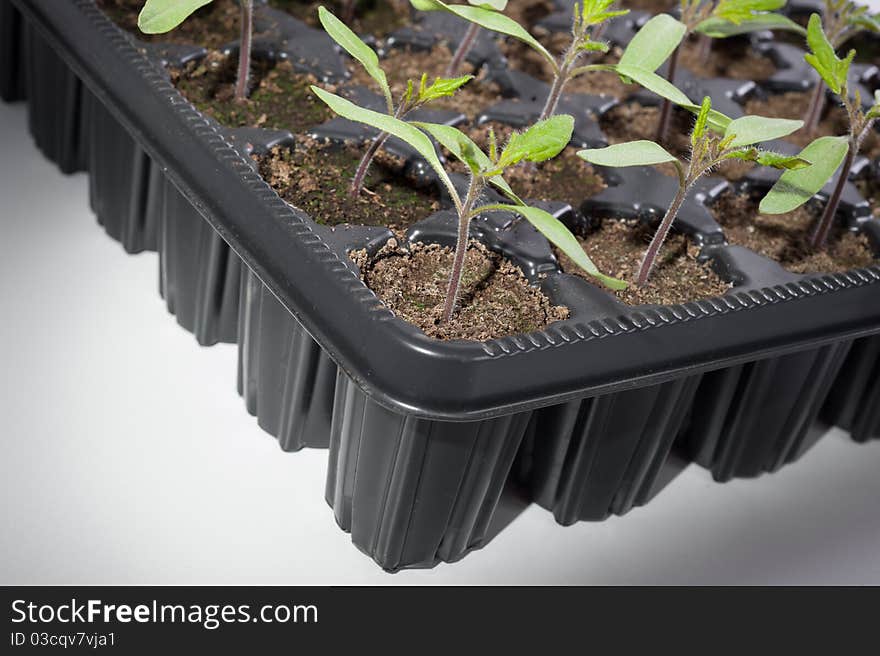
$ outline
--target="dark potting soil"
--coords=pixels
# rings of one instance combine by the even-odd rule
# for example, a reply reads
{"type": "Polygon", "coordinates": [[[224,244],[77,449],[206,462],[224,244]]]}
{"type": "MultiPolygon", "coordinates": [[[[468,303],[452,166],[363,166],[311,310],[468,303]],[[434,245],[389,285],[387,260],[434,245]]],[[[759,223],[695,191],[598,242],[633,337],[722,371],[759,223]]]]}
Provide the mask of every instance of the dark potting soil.
{"type": "Polygon", "coordinates": [[[149,35],[141,33],[137,25],[137,19],[145,0],[96,0],[98,7],[121,28],[131,33],[141,40],[151,42],[196,44],[211,49],[216,49],[228,43],[236,41],[240,36],[240,7],[232,0],[216,0],[198,10],[178,27],[165,34],[149,35]]]}
{"type": "Polygon", "coordinates": [[[355,0],[354,14],[350,21],[347,15],[349,2],[345,0],[323,0],[319,1],[303,0],[269,0],[270,6],[288,13],[307,24],[317,28],[320,24],[317,13],[318,7],[322,5],[331,11],[339,18],[343,20],[357,33],[363,35],[384,36],[409,23],[409,0],[355,0]]]}
{"type": "Polygon", "coordinates": [[[201,111],[229,127],[249,126],[289,130],[295,134],[328,120],[333,115],[325,104],[319,101],[311,91],[308,85],[318,83],[313,76],[296,73],[289,62],[283,61],[274,66],[265,62],[255,62],[252,67],[250,83],[251,92],[245,101],[239,103],[234,97],[237,57],[229,57],[213,50],[206,58],[190,64],[182,71],[173,72],[172,77],[181,93],[201,111]]]}
{"type": "Polygon", "coordinates": [[[428,190],[411,188],[397,172],[399,165],[381,151],[369,170],[364,188],[356,200],[349,196],[349,184],[363,153],[362,149],[321,144],[313,140],[301,138],[293,149],[277,147],[268,155],[257,159],[261,176],[284,200],[309,214],[316,222],[327,225],[347,223],[404,229],[440,209],[437,197],[428,190]]]}
{"type": "Polygon", "coordinates": [[[484,340],[520,333],[527,333],[543,329],[552,322],[567,318],[568,308],[554,305],[538,288],[530,286],[519,268],[477,242],[472,242],[468,248],[458,309],[450,323],[441,322],[453,255],[452,248],[415,243],[408,252],[399,248],[396,239],[391,241],[371,262],[364,251],[353,253],[352,257],[362,270],[365,283],[383,300],[396,315],[418,326],[429,336],[440,339],[461,339],[484,340]]]}
{"type": "MultiPolygon", "coordinates": [[[[548,161],[535,164],[529,163],[521,163],[504,171],[504,177],[518,196],[528,200],[553,200],[567,203],[577,210],[583,201],[597,194],[606,188],[606,184],[590,164],[577,156],[578,148],[568,147],[556,157],[548,161]]],[[[466,131],[469,137],[487,153],[490,128],[494,133],[499,150],[503,147],[514,130],[510,126],[492,121],[466,131]]],[[[452,156],[446,153],[450,168],[459,172],[466,173],[466,167],[458,162],[453,162],[452,156]]]]}
{"type": "MultiPolygon", "coordinates": [[[[426,51],[407,48],[392,48],[388,54],[382,61],[382,68],[386,72],[395,103],[399,101],[405,92],[409,79],[417,87],[423,73],[427,73],[429,85],[437,78],[446,77],[446,68],[453,56],[448,47],[442,44],[426,51]]],[[[481,112],[498,102],[500,95],[498,86],[485,80],[486,75],[485,71],[480,71],[473,80],[469,81],[455,93],[454,97],[441,98],[431,102],[429,107],[450,109],[464,113],[471,121],[481,112]]],[[[371,88],[378,93],[380,89],[359,64],[352,63],[350,69],[352,76],[351,82],[371,88]]],[[[474,74],[473,67],[466,61],[457,75],[474,74]]]]}
{"type": "MultiPolygon", "coordinates": [[[[722,295],[730,289],[730,284],[721,279],[706,263],[698,261],[699,248],[693,245],[683,234],[670,234],[663,246],[647,285],[639,286],[632,284],[656,227],[635,221],[604,220],[599,228],[578,239],[585,251],[602,272],[631,283],[626,290],[611,292],[628,305],[655,304],[678,304],[722,295]]],[[[564,271],[581,276],[594,283],[594,279],[580,269],[564,254],[557,251],[557,256],[564,271]]]]}
{"type": "MultiPolygon", "coordinates": [[[[773,117],[793,119],[802,119],[806,113],[812,92],[787,92],[787,93],[771,95],[766,99],[755,98],[748,101],[745,106],[746,113],[773,117]]],[[[803,148],[818,136],[831,136],[846,135],[849,128],[845,108],[827,102],[825,112],[815,134],[811,135],[802,129],[784,139],[803,148]]],[[[876,131],[871,131],[864,140],[860,153],[871,158],[880,157],[880,138],[876,131]]]]}
{"type": "Polygon", "coordinates": [[[734,38],[710,40],[711,47],[706,58],[701,55],[698,39],[693,38],[687,41],[680,57],[680,64],[697,76],[707,78],[721,77],[745,80],[761,81],[770,78],[778,69],[771,59],[760,54],[751,48],[748,40],[734,38]]]}
{"type": "Polygon", "coordinates": [[[757,200],[746,194],[725,193],[712,205],[711,210],[721,225],[729,242],[743,246],[777,261],[787,269],[795,273],[820,272],[840,272],[871,265],[876,261],[866,237],[839,227],[833,231],[824,250],[816,251],[811,247],[808,240],[819,217],[820,208],[818,204],[807,204],[790,213],[781,215],[763,215],[758,212],[757,200]]]}

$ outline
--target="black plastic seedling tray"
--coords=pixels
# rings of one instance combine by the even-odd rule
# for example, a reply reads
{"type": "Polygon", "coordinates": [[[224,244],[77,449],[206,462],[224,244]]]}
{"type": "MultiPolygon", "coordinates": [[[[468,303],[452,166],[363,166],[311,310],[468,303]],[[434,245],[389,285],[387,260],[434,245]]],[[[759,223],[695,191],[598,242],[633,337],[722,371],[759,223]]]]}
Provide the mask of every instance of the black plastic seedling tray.
{"type": "MultiPolygon", "coordinates": [[[[92,206],[105,229],[129,251],[159,250],[160,288],[171,312],[202,343],[239,342],[238,386],[248,409],[285,450],[329,446],[327,500],[356,545],[388,570],[454,561],[488,541],[504,491],[514,485],[566,524],[621,514],[648,501],[689,462],[696,461],[722,480],[776,470],[805,452],[829,421],[850,429],[859,441],[880,435],[880,265],[841,274],[797,276],[745,248],[730,246],[707,208],[731,183],[711,178],[691,197],[678,223],[733,288],[720,298],[672,306],[627,307],[586,280],[560,272],[552,250],[529,226],[499,212],[475,220],[473,236],[512,259],[557,302],[570,306],[571,317],[540,332],[480,342],[434,340],[393,315],[360,280],[348,251],[380,248],[392,233],[382,228],[320,226],[281,200],[262,180],[248,155],[292,140],[288,132],[225,129],[198,113],[172,86],[163,67],[205,55],[201,48],[145,46],[116,27],[88,0],[0,0],[0,92],[7,101],[27,96],[35,141],[64,171],[89,170],[92,206]]],[[[651,171],[606,172],[610,187],[578,208],[547,204],[563,220],[575,225],[587,216],[658,217],[669,197],[668,180],[651,171]]],[[[287,18],[280,22],[269,51],[301,68],[333,79],[342,74],[344,62],[323,34],[287,18]]],[[[528,122],[547,86],[506,68],[489,42],[471,51],[513,98],[485,110],[483,119],[528,122]]],[[[614,104],[606,98],[573,95],[563,103],[577,116],[576,143],[598,145],[604,138],[593,118],[614,104]]],[[[756,40],[755,48],[778,48],[779,71],[762,90],[808,89],[812,79],[787,47],[756,40]]],[[[850,184],[839,220],[864,233],[880,253],[880,223],[850,184]]],[[[743,113],[736,100],[761,91],[753,82],[685,79],[693,97],[705,88],[730,100],[729,113],[743,113]]],[[[448,243],[454,238],[449,213],[442,210],[411,228],[408,239],[448,243]]],[[[439,32],[454,41],[460,28],[432,17],[429,31],[401,30],[395,42],[418,44],[439,32]]],[[[336,140],[362,135],[351,124],[337,119],[314,129],[315,136],[336,140]]],[[[607,36],[624,44],[644,17],[636,13],[607,36]]],[[[876,67],[860,68],[860,84],[880,83],[876,67]]],[[[565,25],[567,3],[544,24],[565,25]]],[[[395,146],[411,167],[420,165],[400,143],[395,146]]],[[[769,181],[754,175],[743,187],[760,188],[769,181]]],[[[856,175],[877,175],[868,162],[860,163],[856,175]]],[[[455,123],[455,113],[434,118],[455,123]]]]}

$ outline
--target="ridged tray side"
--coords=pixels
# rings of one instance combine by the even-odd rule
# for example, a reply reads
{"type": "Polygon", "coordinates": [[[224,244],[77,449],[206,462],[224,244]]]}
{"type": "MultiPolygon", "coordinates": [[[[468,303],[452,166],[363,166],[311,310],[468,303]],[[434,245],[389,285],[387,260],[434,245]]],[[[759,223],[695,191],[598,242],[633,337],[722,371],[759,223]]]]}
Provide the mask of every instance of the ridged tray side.
{"type": "Polygon", "coordinates": [[[63,60],[32,26],[26,25],[24,33],[25,42],[26,94],[28,101],[28,125],[36,145],[47,158],[58,166],[61,171],[66,174],[87,170],[87,129],[88,123],[84,86],[63,60]]]}
{"type": "Polygon", "coordinates": [[[740,477],[752,477],[777,470],[785,464],[795,461],[822,436],[826,429],[816,419],[849,350],[851,343],[843,341],[819,348],[775,358],[766,359],[705,374],[697,392],[688,438],[692,454],[696,462],[710,470],[718,482],[740,477]]]}
{"type": "Polygon", "coordinates": [[[200,345],[210,345],[220,342],[234,343],[237,339],[239,294],[242,263],[225,242],[181,193],[169,181],[164,180],[163,200],[158,229],[158,246],[160,262],[160,291],[170,312],[174,314],[179,324],[194,335],[200,345]]]}
{"type": "Polygon", "coordinates": [[[859,442],[866,442],[873,439],[880,439],[880,337],[867,337],[855,341],[833,386],[822,414],[823,418],[828,422],[850,431],[853,439],[859,442]]]}
{"type": "Polygon", "coordinates": [[[670,457],[670,452],[692,407],[700,375],[666,383],[567,403],[535,411],[529,426],[521,460],[521,474],[535,501],[552,512],[560,524],[569,525],[581,520],[602,520],[613,514],[621,515],[651,499],[682,467],[681,461],[670,457]]]}
{"type": "Polygon", "coordinates": [[[110,237],[119,242],[128,254],[156,250],[158,229],[164,202],[164,175],[113,116],[89,92],[85,90],[89,128],[87,132],[89,141],[88,150],[89,189],[91,206],[99,222],[110,237]]]}
{"type": "Polygon", "coordinates": [[[240,295],[239,336],[239,390],[249,412],[257,417],[259,426],[276,438],[284,451],[297,451],[305,447],[328,448],[337,373],[336,366],[312,338],[254,274],[244,267],[240,295]]]}
{"type": "Polygon", "coordinates": [[[326,494],[341,527],[351,533],[353,543],[389,572],[408,567],[431,567],[439,561],[453,562],[484,543],[531,413],[523,413],[489,420],[459,423],[427,420],[395,413],[370,400],[341,371],[337,380],[326,494]]]}

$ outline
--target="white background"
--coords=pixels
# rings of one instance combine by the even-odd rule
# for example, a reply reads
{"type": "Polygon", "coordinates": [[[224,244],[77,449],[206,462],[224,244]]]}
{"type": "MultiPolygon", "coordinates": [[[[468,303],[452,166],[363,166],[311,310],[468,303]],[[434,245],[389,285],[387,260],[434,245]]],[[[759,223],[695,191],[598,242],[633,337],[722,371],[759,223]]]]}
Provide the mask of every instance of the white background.
{"type": "Polygon", "coordinates": [[[861,446],[834,430],[800,461],[775,475],[720,485],[693,465],[649,506],[604,522],[561,527],[542,509],[531,506],[484,549],[458,563],[429,570],[386,574],[352,545],[323,499],[326,451],[282,452],[247,413],[235,390],[236,346],[201,348],[167,313],[157,291],[157,255],[129,256],[99,228],[88,208],[86,175],[63,176],[37,153],[27,133],[24,105],[0,105],[0,484],[0,584],[95,583],[427,584],[432,583],[663,584],[880,583],[880,441],[861,446]]]}

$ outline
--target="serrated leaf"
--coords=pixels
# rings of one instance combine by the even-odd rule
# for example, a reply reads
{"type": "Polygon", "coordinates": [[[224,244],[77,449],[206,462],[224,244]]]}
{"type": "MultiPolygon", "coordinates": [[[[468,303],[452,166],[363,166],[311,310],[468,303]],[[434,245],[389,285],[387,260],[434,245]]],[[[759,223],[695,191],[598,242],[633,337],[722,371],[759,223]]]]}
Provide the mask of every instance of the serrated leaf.
{"type": "Polygon", "coordinates": [[[196,10],[212,2],[212,0],[147,0],[138,17],[138,26],[141,32],[148,34],[159,34],[167,32],[177,27],[196,10]]]}
{"type": "Polygon", "coordinates": [[[806,37],[806,31],[803,27],[787,17],[779,14],[756,14],[737,23],[717,17],[711,17],[701,22],[695,27],[694,31],[712,38],[723,38],[767,30],[782,30],[794,32],[806,37]]]}
{"type": "Polygon", "coordinates": [[[620,290],[627,288],[626,282],[601,273],[583,249],[577,240],[564,224],[547,212],[539,208],[525,205],[518,205],[497,204],[482,207],[478,210],[498,210],[514,212],[524,217],[544,236],[571,259],[578,266],[591,276],[595,278],[611,289],[620,290]]]}
{"type": "Polygon", "coordinates": [[[443,97],[452,96],[458,89],[469,81],[475,78],[473,75],[467,75],[455,78],[436,78],[430,86],[424,87],[420,87],[419,94],[419,101],[425,103],[443,97]]]}
{"type": "Polygon", "coordinates": [[[589,163],[601,166],[613,167],[650,166],[670,162],[678,162],[678,158],[671,154],[658,144],[645,140],[640,140],[617,144],[597,149],[586,149],[578,151],[577,155],[589,163]]]}
{"type": "Polygon", "coordinates": [[[791,134],[803,126],[803,121],[765,117],[752,115],[732,120],[725,130],[725,136],[735,135],[728,146],[733,148],[750,145],[780,138],[791,134]]]}
{"type": "MultiPolygon", "coordinates": [[[[460,161],[467,165],[474,173],[491,170],[495,166],[491,159],[466,135],[455,127],[447,125],[413,121],[412,125],[427,132],[460,161]]],[[[521,202],[501,175],[495,175],[488,179],[490,183],[516,202],[521,202]]]]}
{"type": "Polygon", "coordinates": [[[365,124],[399,138],[414,148],[428,163],[434,170],[459,207],[460,201],[458,195],[436,152],[435,147],[428,136],[412,125],[391,116],[361,107],[341,97],[313,85],[310,89],[338,115],[353,121],[365,124]]]}
{"type": "Polygon", "coordinates": [[[728,159],[734,158],[757,163],[761,165],[779,169],[790,170],[805,168],[813,163],[799,156],[793,156],[777,153],[770,151],[763,151],[756,148],[746,148],[748,149],[732,152],[725,157],[728,159]]]}
{"type": "Polygon", "coordinates": [[[538,122],[522,132],[515,132],[511,135],[498,160],[497,167],[502,170],[521,161],[540,162],[545,161],[559,154],[570,142],[575,120],[571,115],[559,114],[538,122]]]}
{"type": "Polygon", "coordinates": [[[583,0],[582,7],[580,10],[575,1],[575,10],[579,11],[581,19],[585,25],[595,25],[606,21],[616,17],[628,14],[630,10],[618,10],[606,11],[613,5],[616,0],[583,0]]]}
{"type": "Polygon", "coordinates": [[[366,72],[376,81],[385,97],[389,113],[393,113],[393,103],[390,88],[385,74],[380,65],[377,53],[359,38],[356,34],[334,15],[321,5],[318,9],[319,20],[327,33],[334,41],[363,66],[366,72]]]}
{"type": "Polygon", "coordinates": [[[709,114],[711,110],[711,100],[709,96],[704,97],[704,98],[691,135],[691,142],[692,146],[696,146],[697,142],[704,136],[708,122],[709,114]]]}
{"type": "Polygon", "coordinates": [[[578,49],[587,52],[598,52],[607,53],[610,47],[607,42],[602,42],[589,40],[585,40],[578,45],[578,49]]]}
{"type": "Polygon", "coordinates": [[[798,157],[813,163],[808,167],[784,172],[765,197],[760,202],[759,211],[766,214],[782,214],[792,211],[809,200],[820,191],[841,165],[848,151],[849,145],[846,137],[820,137],[811,143],[799,153],[798,157]]]}
{"type": "Polygon", "coordinates": [[[521,41],[535,50],[551,63],[554,72],[557,68],[557,63],[552,54],[548,51],[524,28],[511,18],[496,11],[477,6],[461,5],[450,5],[437,0],[410,0],[412,6],[421,11],[446,11],[486,29],[514,38],[521,41]]]}
{"type": "Polygon", "coordinates": [[[805,55],[805,59],[819,74],[831,90],[836,94],[840,94],[846,84],[849,67],[855,55],[855,51],[851,51],[846,58],[842,60],[838,57],[832,45],[823,31],[820,17],[816,14],[811,14],[807,30],[807,42],[812,52],[805,55]]]}
{"type": "Polygon", "coordinates": [[[643,27],[635,34],[620,59],[619,66],[626,68],[644,70],[652,72],[661,66],[678,46],[686,34],[686,25],[666,14],[660,14],[647,21],[643,27]]]}
{"type": "Polygon", "coordinates": [[[777,153],[770,151],[761,151],[755,161],[760,165],[785,170],[798,170],[806,168],[812,165],[812,162],[804,158],[799,155],[793,156],[777,153]]]}

